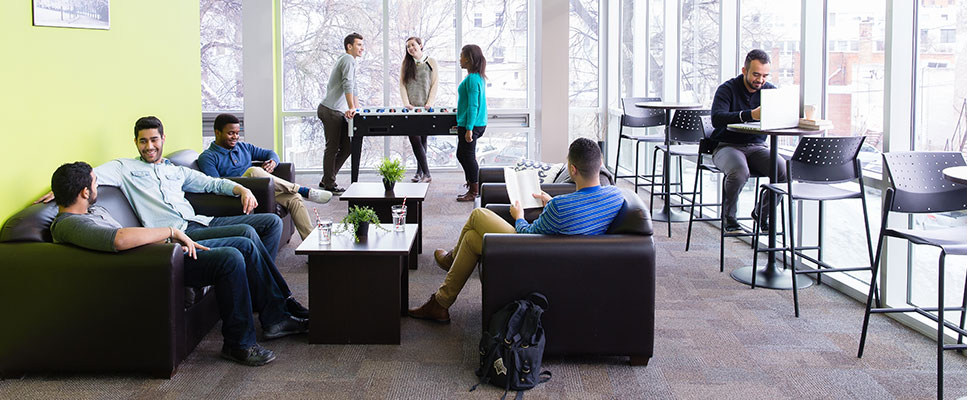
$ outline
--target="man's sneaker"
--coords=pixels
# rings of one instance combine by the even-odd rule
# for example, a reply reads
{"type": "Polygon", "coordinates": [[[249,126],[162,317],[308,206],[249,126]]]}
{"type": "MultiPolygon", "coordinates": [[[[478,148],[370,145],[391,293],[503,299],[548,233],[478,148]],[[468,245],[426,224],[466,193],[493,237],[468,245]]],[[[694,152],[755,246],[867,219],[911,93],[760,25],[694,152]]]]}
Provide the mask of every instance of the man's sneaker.
{"type": "Polygon", "coordinates": [[[276,356],[272,351],[264,348],[257,343],[252,346],[247,348],[233,348],[225,344],[222,349],[221,353],[221,357],[244,365],[253,366],[261,366],[269,363],[275,360],[276,356]]]}
{"type": "Polygon", "coordinates": [[[305,333],[309,331],[309,324],[307,319],[290,316],[281,321],[268,327],[264,327],[264,335],[265,339],[270,340],[279,338],[290,335],[305,333]]]}
{"type": "Polygon", "coordinates": [[[309,189],[308,200],[316,203],[323,204],[327,203],[333,195],[333,193],[325,190],[315,189],[309,189]]]}
{"type": "Polygon", "coordinates": [[[308,309],[300,303],[293,297],[289,297],[286,301],[286,309],[292,316],[305,319],[309,319],[309,309],[308,309]]]}
{"type": "Polygon", "coordinates": [[[735,233],[743,231],[741,226],[738,221],[734,218],[726,217],[725,222],[725,231],[728,233],[735,233]]]}
{"type": "Polygon", "coordinates": [[[346,190],[347,189],[337,186],[333,186],[329,187],[324,187],[325,190],[330,192],[334,196],[338,196],[345,192],[346,190]]]}

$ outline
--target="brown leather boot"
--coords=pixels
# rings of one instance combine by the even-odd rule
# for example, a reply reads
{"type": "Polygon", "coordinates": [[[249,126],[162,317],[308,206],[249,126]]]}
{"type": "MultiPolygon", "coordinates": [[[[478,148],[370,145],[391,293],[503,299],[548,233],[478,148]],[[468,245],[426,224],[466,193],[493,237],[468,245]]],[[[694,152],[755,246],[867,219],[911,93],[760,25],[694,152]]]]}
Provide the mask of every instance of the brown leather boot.
{"type": "Polygon", "coordinates": [[[453,252],[449,252],[443,249],[438,249],[434,251],[434,258],[438,266],[445,271],[449,271],[454,261],[454,257],[453,252]]]}
{"type": "Polygon", "coordinates": [[[414,318],[431,320],[440,323],[450,323],[450,318],[448,308],[441,306],[435,299],[435,294],[430,297],[426,303],[418,308],[410,309],[408,311],[408,315],[414,318]]]}
{"type": "Polygon", "coordinates": [[[457,201],[465,202],[470,201],[474,201],[478,195],[478,191],[479,183],[470,183],[468,187],[468,192],[458,197],[457,201]]]}

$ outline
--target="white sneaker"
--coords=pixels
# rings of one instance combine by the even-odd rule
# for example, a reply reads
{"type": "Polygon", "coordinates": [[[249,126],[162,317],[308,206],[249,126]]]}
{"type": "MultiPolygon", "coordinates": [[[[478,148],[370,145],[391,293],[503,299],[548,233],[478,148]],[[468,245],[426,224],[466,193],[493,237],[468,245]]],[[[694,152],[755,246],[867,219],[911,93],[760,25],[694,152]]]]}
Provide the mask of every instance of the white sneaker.
{"type": "Polygon", "coordinates": [[[332,192],[324,190],[318,189],[309,189],[308,200],[316,203],[323,204],[327,203],[332,197],[332,192]]]}

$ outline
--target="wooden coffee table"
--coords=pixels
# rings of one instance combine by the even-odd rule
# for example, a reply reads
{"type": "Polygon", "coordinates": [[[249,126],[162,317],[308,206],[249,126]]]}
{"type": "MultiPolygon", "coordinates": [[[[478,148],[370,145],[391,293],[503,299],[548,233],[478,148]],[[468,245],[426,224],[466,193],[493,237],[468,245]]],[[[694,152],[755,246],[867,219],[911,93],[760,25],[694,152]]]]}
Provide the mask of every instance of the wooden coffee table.
{"type": "Polygon", "coordinates": [[[296,255],[308,255],[310,325],[309,344],[400,344],[400,317],[406,314],[408,302],[408,274],[407,265],[417,259],[414,246],[419,226],[407,223],[403,232],[392,231],[392,224],[381,224],[390,231],[384,231],[370,225],[368,236],[355,243],[351,231],[338,233],[343,224],[334,224],[331,243],[327,245],[318,245],[318,232],[314,229],[295,251],[296,255]]]}
{"type": "MultiPolygon", "coordinates": [[[[349,207],[356,206],[367,206],[373,208],[382,223],[392,224],[392,218],[391,206],[404,203],[402,199],[406,199],[407,210],[406,223],[414,223],[418,225],[417,238],[417,253],[422,255],[422,204],[426,197],[429,185],[428,183],[416,183],[400,182],[396,183],[394,190],[390,192],[386,191],[382,182],[354,182],[349,187],[340,197],[340,201],[348,201],[349,207]]],[[[416,269],[416,263],[411,263],[412,269],[416,269]]]]}

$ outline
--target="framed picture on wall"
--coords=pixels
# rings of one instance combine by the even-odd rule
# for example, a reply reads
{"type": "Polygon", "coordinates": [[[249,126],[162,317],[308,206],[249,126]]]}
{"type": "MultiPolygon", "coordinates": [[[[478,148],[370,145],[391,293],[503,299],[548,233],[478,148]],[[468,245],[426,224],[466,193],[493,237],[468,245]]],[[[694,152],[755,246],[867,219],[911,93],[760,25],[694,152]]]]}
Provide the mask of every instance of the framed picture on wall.
{"type": "Polygon", "coordinates": [[[41,26],[96,29],[110,29],[110,0],[32,0],[33,8],[33,26],[41,26]]]}

